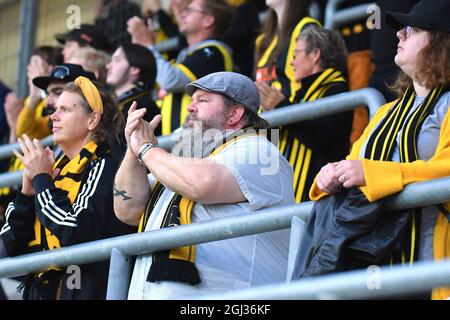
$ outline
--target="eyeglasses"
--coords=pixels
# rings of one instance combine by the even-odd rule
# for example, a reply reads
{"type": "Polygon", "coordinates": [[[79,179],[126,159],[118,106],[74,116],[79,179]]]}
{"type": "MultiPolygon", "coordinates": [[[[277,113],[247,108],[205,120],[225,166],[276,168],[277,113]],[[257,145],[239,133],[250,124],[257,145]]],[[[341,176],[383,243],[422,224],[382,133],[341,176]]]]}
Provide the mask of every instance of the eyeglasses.
{"type": "Polygon", "coordinates": [[[58,66],[54,68],[53,68],[49,75],[50,78],[59,79],[63,79],[69,76],[70,76],[70,70],[65,66],[58,66]]]}
{"type": "Polygon", "coordinates": [[[405,26],[404,28],[400,30],[400,32],[405,39],[405,40],[409,38],[412,34],[415,28],[410,26],[405,26]]]}
{"type": "Polygon", "coordinates": [[[202,14],[206,14],[206,12],[200,9],[195,8],[191,7],[188,6],[184,11],[185,13],[190,14],[194,12],[197,12],[202,14]]]}
{"type": "Polygon", "coordinates": [[[295,56],[296,55],[301,52],[303,51],[308,52],[308,50],[306,49],[295,49],[294,52],[295,56]]]}

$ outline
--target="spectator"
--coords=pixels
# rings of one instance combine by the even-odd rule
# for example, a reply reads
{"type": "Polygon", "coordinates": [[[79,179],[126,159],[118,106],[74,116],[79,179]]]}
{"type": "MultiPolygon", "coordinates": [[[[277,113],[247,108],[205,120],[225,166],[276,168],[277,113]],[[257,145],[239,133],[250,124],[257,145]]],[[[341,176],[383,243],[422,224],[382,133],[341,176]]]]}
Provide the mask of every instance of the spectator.
{"type": "Polygon", "coordinates": [[[103,30],[107,30],[104,28],[100,28],[97,26],[89,24],[81,24],[79,29],[75,29],[71,30],[66,33],[62,34],[56,34],[55,37],[58,42],[64,45],[62,53],[64,58],[64,63],[68,63],[69,60],[72,56],[79,48],[86,47],[91,47],[95,49],[104,51],[109,53],[112,49],[112,46],[110,42],[108,37],[104,34],[103,30]]]}
{"type": "MultiPolygon", "coordinates": [[[[283,126],[280,131],[280,151],[294,168],[294,191],[297,202],[309,201],[308,192],[319,169],[330,162],[335,162],[345,157],[349,149],[349,139],[352,125],[353,112],[349,111],[283,126]]],[[[349,91],[344,75],[347,62],[347,51],[342,37],[334,31],[316,26],[312,26],[305,29],[300,35],[296,44],[294,60],[292,62],[295,80],[301,84],[301,89],[297,91],[293,102],[302,103],[349,91]]],[[[282,95],[277,89],[269,88],[273,92],[266,95],[282,95]]]]}
{"type": "Polygon", "coordinates": [[[9,132],[8,127],[7,116],[5,110],[5,101],[7,96],[11,91],[0,79],[0,144],[4,142],[7,142],[9,138],[9,132]]]}
{"type": "Polygon", "coordinates": [[[259,28],[259,20],[258,11],[256,5],[251,0],[236,1],[228,0],[229,3],[233,3],[235,7],[234,14],[230,29],[223,41],[228,44],[233,51],[233,58],[235,65],[235,71],[252,78],[254,71],[254,60],[255,42],[259,28]]]}
{"type": "MultiPolygon", "coordinates": [[[[28,134],[32,138],[42,138],[47,135],[48,129],[43,125],[43,133],[39,132],[39,126],[28,131],[29,128],[23,128],[21,123],[28,122],[33,122],[35,118],[33,114],[41,114],[45,106],[45,99],[43,99],[43,93],[40,89],[33,85],[32,80],[37,77],[46,75],[56,65],[62,63],[61,49],[49,46],[42,46],[34,49],[30,58],[30,61],[27,67],[27,74],[29,90],[29,95],[22,104],[15,94],[11,93],[7,98],[5,106],[5,111],[7,112],[8,124],[11,128],[9,142],[12,143],[16,141],[16,135],[28,134]]],[[[35,121],[40,121],[37,117],[35,121]]]]}
{"type": "MultiPolygon", "coordinates": [[[[391,89],[400,70],[394,61],[397,49],[397,44],[398,40],[396,36],[393,28],[388,25],[385,21],[380,21],[380,28],[371,30],[371,55],[374,68],[373,72],[369,80],[368,86],[379,90],[384,96],[387,102],[396,99],[395,93],[391,89]]],[[[385,0],[379,0],[375,2],[379,8],[382,15],[389,11],[393,11],[407,13],[419,0],[399,0],[395,1],[385,0]]]]}
{"type": "MultiPolygon", "coordinates": [[[[244,130],[250,126],[257,128],[265,126],[266,122],[257,115],[260,102],[258,90],[250,79],[240,74],[228,72],[218,72],[206,76],[188,85],[186,90],[193,100],[189,108],[189,115],[185,124],[184,138],[175,146],[175,150],[182,150],[182,157],[171,154],[158,147],[153,130],[160,120],[157,116],[149,123],[142,120],[143,112],[131,106],[125,133],[129,147],[116,177],[115,184],[117,191],[114,201],[115,212],[119,219],[132,225],[140,225],[140,232],[158,229],[167,209],[174,214],[162,227],[178,225],[181,211],[181,224],[200,222],[222,217],[249,214],[256,210],[293,203],[292,180],[292,169],[273,144],[253,130],[244,130]],[[191,144],[198,125],[202,128],[204,146],[211,145],[211,131],[215,132],[214,139],[216,149],[206,158],[209,152],[202,148],[204,153],[193,154],[191,144]],[[145,174],[147,167],[158,181],[151,190],[145,174]],[[250,161],[249,156],[258,153],[268,155],[267,161],[250,161]],[[167,208],[169,199],[175,199],[167,208]],[[192,160],[193,155],[201,158],[192,160]]],[[[241,288],[284,280],[286,273],[289,234],[287,230],[277,231],[181,248],[138,257],[135,265],[128,299],[159,299],[187,297],[201,294],[241,288]],[[178,258],[168,258],[174,253],[178,251],[178,258]]]]}
{"type": "Polygon", "coordinates": [[[41,139],[51,134],[49,123],[49,116],[53,111],[57,100],[67,83],[75,80],[79,76],[83,76],[95,81],[95,74],[85,71],[81,66],[67,63],[56,66],[49,72],[48,76],[39,76],[31,78],[30,83],[30,93],[32,89],[33,92],[43,90],[48,94],[45,100],[37,93],[30,94],[29,103],[25,102],[25,106],[19,115],[17,123],[17,135],[20,136],[26,134],[32,138],[41,139]]]}
{"type": "Polygon", "coordinates": [[[97,50],[91,47],[83,47],[76,50],[70,59],[69,59],[67,63],[80,65],[84,70],[94,73],[97,80],[100,84],[105,85],[107,73],[106,66],[111,60],[111,56],[105,52],[100,50],[97,50]]]}
{"type": "MultiPolygon", "coordinates": [[[[42,97],[43,92],[37,87],[32,82],[34,78],[45,74],[52,68],[55,63],[59,63],[62,59],[61,52],[58,48],[43,46],[34,49],[27,70],[29,89],[29,97],[25,98],[23,107],[21,102],[14,93],[10,93],[7,97],[5,105],[5,109],[10,130],[9,142],[12,143],[16,141],[16,136],[26,134],[33,138],[43,138],[50,134],[48,126],[48,117],[45,113],[46,100],[42,97]]],[[[7,205],[15,196],[15,192],[20,186],[6,187],[0,188],[0,217],[4,214],[7,205]]],[[[8,161],[7,171],[14,172],[23,169],[22,163],[13,155],[8,161]]]]}
{"type": "Polygon", "coordinates": [[[104,30],[105,36],[111,43],[114,48],[118,47],[121,43],[127,43],[131,41],[130,36],[127,31],[127,21],[132,17],[140,14],[140,9],[137,4],[126,0],[101,0],[99,6],[95,11],[97,12],[95,20],[95,24],[99,29],[104,30]]]}
{"type": "MultiPolygon", "coordinates": [[[[373,264],[400,263],[403,257],[405,263],[411,264],[418,260],[440,260],[450,256],[448,220],[449,203],[437,206],[427,206],[407,211],[386,214],[377,208],[385,198],[402,190],[408,184],[447,176],[450,171],[449,159],[450,153],[449,143],[450,69],[450,20],[445,18],[450,15],[450,2],[437,0],[425,0],[420,2],[407,14],[390,12],[386,16],[386,22],[397,30],[398,46],[395,62],[402,70],[395,84],[399,99],[382,106],[374,116],[361,138],[355,143],[347,160],[328,164],[321,169],[310,192],[312,200],[319,200],[329,194],[334,195],[317,202],[319,208],[335,201],[340,205],[336,212],[318,210],[308,223],[306,234],[303,238],[294,276],[324,273],[356,266],[361,268],[373,264]],[[309,256],[310,248],[314,248],[315,256],[309,256]],[[396,233],[391,233],[390,228],[395,228],[396,233]],[[327,236],[333,234],[334,240],[327,236]],[[332,263],[342,261],[341,265],[332,263]],[[316,239],[320,245],[315,246],[316,239]]],[[[433,290],[433,298],[447,299],[450,295],[449,287],[433,290]]]]}
{"type": "Polygon", "coordinates": [[[151,24],[153,29],[156,33],[155,44],[158,44],[172,38],[177,38],[178,44],[175,48],[165,51],[163,55],[165,59],[169,61],[176,58],[180,51],[187,46],[186,39],[178,30],[178,24],[180,20],[181,12],[183,12],[192,0],[170,0],[167,13],[162,7],[161,0],[143,0],[141,8],[142,14],[145,19],[149,19],[146,24],[151,24]]]}
{"type": "MultiPolygon", "coordinates": [[[[119,110],[121,110],[124,117],[126,119],[130,107],[133,101],[136,101],[139,106],[147,109],[144,119],[150,121],[155,115],[159,114],[159,109],[152,98],[152,94],[155,87],[155,82],[157,70],[155,60],[152,53],[145,47],[135,44],[128,43],[121,46],[114,52],[111,62],[106,66],[108,71],[107,78],[107,84],[114,89],[116,96],[116,100],[119,104],[119,110]]],[[[160,136],[160,127],[156,131],[160,136]]],[[[125,146],[125,141],[123,138],[123,143],[125,146]]]]}
{"type": "MultiPolygon", "coordinates": [[[[119,120],[117,107],[110,96],[88,79],[83,77],[78,77],[75,82],[67,85],[57,101],[54,112],[51,116],[55,143],[65,152],[56,162],[53,153],[48,147],[44,149],[37,139],[31,140],[25,135],[18,140],[21,152],[14,151],[15,155],[23,162],[25,168],[23,178],[22,188],[15,200],[8,207],[7,220],[1,231],[1,244],[9,256],[55,249],[81,243],[110,237],[132,232],[133,229],[117,220],[113,213],[113,178],[118,165],[108,154],[109,145],[115,137],[115,131],[119,120]]],[[[70,274],[63,269],[55,267],[28,276],[24,284],[23,298],[29,300],[64,299],[105,299],[109,262],[98,262],[81,266],[80,288],[68,286],[70,274]]]]}
{"type": "Polygon", "coordinates": [[[297,89],[299,89],[299,85],[294,78],[294,72],[291,64],[294,54],[296,40],[303,29],[310,25],[319,25],[318,21],[307,16],[307,10],[311,0],[304,1],[292,0],[267,0],[266,3],[269,7],[267,19],[263,27],[263,32],[256,41],[256,82],[261,95],[261,106],[263,110],[269,110],[276,107],[290,104],[297,89]],[[265,94],[269,87],[273,87],[281,92],[282,96],[277,95],[277,99],[273,101],[273,96],[265,94]]]}
{"type": "Polygon", "coordinates": [[[189,46],[180,53],[175,64],[169,63],[158,53],[154,47],[155,42],[152,36],[151,23],[148,28],[141,19],[137,17],[132,18],[128,23],[128,30],[132,36],[133,42],[146,46],[153,52],[157,65],[157,82],[161,89],[159,93],[162,121],[162,134],[167,135],[182,125],[187,115],[187,106],[190,101],[190,97],[184,94],[184,87],[190,82],[215,71],[231,71],[233,67],[231,52],[227,45],[217,39],[225,34],[231,20],[232,12],[230,7],[225,0],[193,0],[189,5],[186,10],[181,13],[181,19],[179,23],[180,32],[185,35],[189,46]]]}

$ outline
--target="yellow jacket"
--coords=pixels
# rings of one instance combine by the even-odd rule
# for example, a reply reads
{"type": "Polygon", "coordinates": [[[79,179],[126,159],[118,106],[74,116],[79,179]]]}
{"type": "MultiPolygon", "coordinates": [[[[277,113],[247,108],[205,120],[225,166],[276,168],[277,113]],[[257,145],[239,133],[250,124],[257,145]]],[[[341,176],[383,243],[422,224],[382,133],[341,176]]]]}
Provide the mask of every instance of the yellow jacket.
{"type": "MultiPolygon", "coordinates": [[[[403,190],[405,186],[411,183],[423,181],[450,176],[450,117],[448,111],[440,128],[440,133],[439,142],[434,156],[427,161],[419,160],[409,163],[404,163],[384,161],[379,161],[363,159],[362,161],[364,176],[366,181],[366,185],[359,188],[370,201],[375,201],[403,190]]],[[[434,259],[439,260],[450,257],[450,224],[444,215],[440,213],[435,224],[433,244],[434,246],[434,259]]],[[[390,108],[396,101],[384,105],[379,109],[367,126],[363,134],[354,144],[352,148],[351,153],[347,156],[346,160],[359,160],[359,156],[362,146],[378,123],[385,117],[390,108]]],[[[450,287],[433,289],[432,299],[445,299],[450,297],[450,287]]],[[[329,195],[320,190],[314,182],[310,190],[310,198],[315,201],[329,195]]],[[[443,205],[450,211],[450,202],[443,205]]]]}
{"type": "Polygon", "coordinates": [[[51,131],[48,126],[49,118],[48,116],[43,117],[42,112],[46,105],[46,100],[42,99],[35,108],[29,108],[29,98],[28,96],[24,103],[24,106],[21,111],[18,117],[17,122],[16,133],[17,137],[21,137],[23,134],[27,134],[31,139],[35,138],[40,139],[44,138],[51,134],[51,131]]]}

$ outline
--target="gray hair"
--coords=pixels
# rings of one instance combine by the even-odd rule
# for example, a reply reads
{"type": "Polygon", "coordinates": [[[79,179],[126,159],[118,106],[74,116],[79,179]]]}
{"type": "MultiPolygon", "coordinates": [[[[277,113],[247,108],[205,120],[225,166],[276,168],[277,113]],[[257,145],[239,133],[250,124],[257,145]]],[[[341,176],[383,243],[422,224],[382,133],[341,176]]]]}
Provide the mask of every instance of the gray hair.
{"type": "Polygon", "coordinates": [[[306,48],[306,52],[309,53],[316,49],[320,49],[321,55],[320,67],[324,69],[333,68],[340,70],[342,72],[346,72],[347,68],[347,51],[345,43],[341,35],[334,30],[322,28],[317,26],[312,25],[304,29],[299,36],[299,39],[305,40],[306,48]]]}

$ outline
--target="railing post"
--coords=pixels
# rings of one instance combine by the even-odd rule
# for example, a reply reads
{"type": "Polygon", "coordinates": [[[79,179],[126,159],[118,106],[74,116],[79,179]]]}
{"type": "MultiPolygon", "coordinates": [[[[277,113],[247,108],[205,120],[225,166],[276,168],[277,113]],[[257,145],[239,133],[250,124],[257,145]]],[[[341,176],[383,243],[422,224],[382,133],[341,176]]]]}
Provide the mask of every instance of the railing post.
{"type": "Polygon", "coordinates": [[[305,227],[305,221],[296,216],[291,219],[291,229],[289,245],[289,250],[287,270],[287,276],[286,281],[289,282],[291,281],[292,274],[294,267],[298,250],[299,252],[300,243],[305,227]]]}
{"type": "Polygon", "coordinates": [[[131,276],[131,258],[125,255],[120,251],[114,248],[111,253],[110,266],[108,280],[107,295],[106,300],[126,300],[128,295],[128,290],[130,282],[131,276]]]}
{"type": "Polygon", "coordinates": [[[20,23],[20,31],[19,46],[20,50],[17,68],[17,93],[19,98],[25,98],[28,92],[27,81],[27,74],[26,69],[31,52],[34,46],[36,18],[38,5],[38,1],[32,0],[21,0],[20,23]]]}

